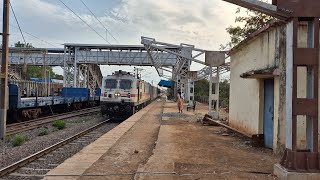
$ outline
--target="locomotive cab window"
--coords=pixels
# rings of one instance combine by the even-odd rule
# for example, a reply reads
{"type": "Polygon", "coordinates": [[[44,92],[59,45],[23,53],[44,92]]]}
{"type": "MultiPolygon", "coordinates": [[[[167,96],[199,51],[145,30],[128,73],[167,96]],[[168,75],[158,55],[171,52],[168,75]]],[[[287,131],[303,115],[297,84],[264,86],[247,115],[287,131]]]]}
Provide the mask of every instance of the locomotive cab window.
{"type": "Polygon", "coordinates": [[[117,80],[113,79],[107,79],[105,82],[105,88],[116,88],[117,86],[117,80]]]}
{"type": "Polygon", "coordinates": [[[122,79],[124,80],[120,80],[120,89],[131,89],[132,87],[132,81],[130,80],[126,80],[122,79]]]}

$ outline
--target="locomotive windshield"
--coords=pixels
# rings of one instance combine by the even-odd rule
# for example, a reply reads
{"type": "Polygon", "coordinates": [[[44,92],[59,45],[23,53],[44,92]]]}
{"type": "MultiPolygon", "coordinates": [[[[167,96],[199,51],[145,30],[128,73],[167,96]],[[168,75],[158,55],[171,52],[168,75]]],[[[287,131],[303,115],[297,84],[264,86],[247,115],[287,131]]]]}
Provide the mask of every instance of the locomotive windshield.
{"type": "Polygon", "coordinates": [[[130,80],[126,80],[122,79],[121,81],[120,79],[120,89],[131,89],[132,88],[131,84],[132,86],[132,81],[130,80]]]}
{"type": "Polygon", "coordinates": [[[105,88],[116,88],[117,86],[117,80],[113,79],[107,79],[105,82],[105,88]]]}

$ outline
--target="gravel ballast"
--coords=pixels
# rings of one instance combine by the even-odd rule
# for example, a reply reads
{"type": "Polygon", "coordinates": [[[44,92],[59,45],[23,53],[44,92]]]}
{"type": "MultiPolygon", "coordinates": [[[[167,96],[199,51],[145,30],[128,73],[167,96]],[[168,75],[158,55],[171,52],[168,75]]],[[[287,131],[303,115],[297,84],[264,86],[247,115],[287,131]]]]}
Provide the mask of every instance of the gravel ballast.
{"type": "MultiPolygon", "coordinates": [[[[0,169],[20,160],[28,156],[48,147],[91,127],[106,119],[100,116],[100,114],[94,114],[96,115],[85,116],[72,118],[68,120],[65,120],[66,124],[66,128],[62,130],[58,130],[50,124],[45,125],[41,128],[39,128],[19,133],[21,135],[27,136],[28,141],[19,146],[14,147],[9,139],[14,139],[9,137],[7,141],[0,141],[0,169]],[[42,132],[45,127],[49,133],[48,135],[40,136],[38,135],[42,132]]],[[[88,139],[94,139],[95,135],[96,135],[96,138],[107,132],[119,124],[120,123],[108,123],[93,132],[97,133],[93,135],[88,136],[88,139]]],[[[68,155],[72,153],[73,145],[70,149],[71,152],[57,153],[59,156],[68,157],[68,155]]],[[[75,146],[79,145],[83,148],[86,145],[91,143],[89,140],[84,143],[74,143],[75,146]]],[[[80,146],[73,149],[79,150],[80,146]]],[[[53,161],[52,164],[59,163],[53,161]]],[[[55,158],[55,153],[53,157],[55,158]]]]}

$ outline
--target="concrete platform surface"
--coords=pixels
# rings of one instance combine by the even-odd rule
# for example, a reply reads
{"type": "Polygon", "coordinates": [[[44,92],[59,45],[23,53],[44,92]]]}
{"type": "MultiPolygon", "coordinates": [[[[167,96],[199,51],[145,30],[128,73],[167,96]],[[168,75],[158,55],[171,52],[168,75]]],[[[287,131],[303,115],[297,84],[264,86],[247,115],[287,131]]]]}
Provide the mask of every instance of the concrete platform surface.
{"type": "Polygon", "coordinates": [[[196,112],[184,110],[183,114],[178,113],[176,102],[167,102],[156,102],[146,107],[140,115],[136,115],[132,120],[126,121],[109,134],[108,133],[86,148],[47,174],[46,179],[123,179],[127,180],[132,179],[237,179],[278,179],[273,174],[273,165],[277,162],[276,158],[272,155],[272,151],[262,148],[254,148],[250,146],[246,140],[240,138],[229,132],[224,128],[212,126],[203,126],[198,120],[202,118],[208,109],[207,105],[201,104],[197,105],[196,112]]]}
{"type": "MultiPolygon", "coordinates": [[[[44,179],[49,179],[47,180],[56,179],[78,179],[88,169],[116,144],[119,139],[125,134],[139,121],[152,109],[155,109],[161,111],[162,106],[163,102],[154,102],[149,105],[132,116],[110,131],[104,135],[99,138],[95,141],[70,158],[66,160],[66,161],[47,173],[44,179]]],[[[160,127],[160,122],[158,122],[158,123],[160,127]]]]}

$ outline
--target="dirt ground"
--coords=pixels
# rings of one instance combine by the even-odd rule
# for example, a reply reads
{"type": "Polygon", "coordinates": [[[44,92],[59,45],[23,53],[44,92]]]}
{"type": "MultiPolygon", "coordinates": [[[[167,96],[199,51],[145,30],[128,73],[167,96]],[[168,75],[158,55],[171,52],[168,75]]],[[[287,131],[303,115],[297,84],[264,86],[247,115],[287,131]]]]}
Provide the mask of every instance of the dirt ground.
{"type": "Polygon", "coordinates": [[[273,174],[273,165],[278,161],[273,155],[271,150],[251,147],[250,142],[237,136],[223,128],[214,126],[204,126],[198,121],[207,111],[207,106],[202,104],[198,106],[195,112],[185,110],[183,114],[177,113],[176,104],[172,102],[163,103],[159,102],[120,139],[116,144],[84,173],[81,179],[177,179],[277,179],[273,174]]]}

